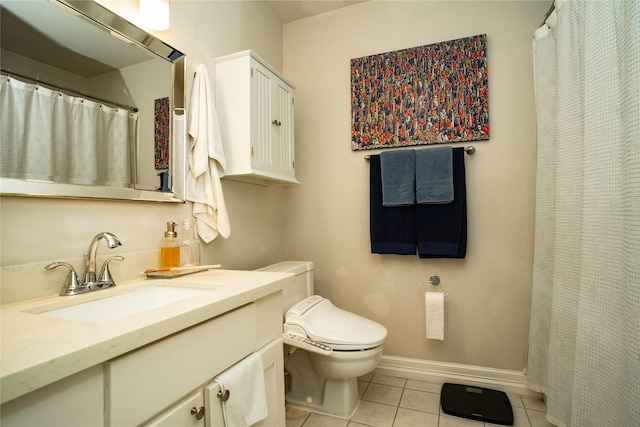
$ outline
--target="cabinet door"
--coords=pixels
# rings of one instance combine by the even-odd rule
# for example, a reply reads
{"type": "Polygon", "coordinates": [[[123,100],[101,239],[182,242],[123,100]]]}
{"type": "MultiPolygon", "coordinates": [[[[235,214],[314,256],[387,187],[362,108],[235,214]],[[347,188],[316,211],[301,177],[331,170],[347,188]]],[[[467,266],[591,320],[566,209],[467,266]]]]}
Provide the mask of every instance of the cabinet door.
{"type": "Polygon", "coordinates": [[[271,175],[291,178],[295,179],[294,164],[294,143],[293,128],[294,118],[293,89],[286,83],[257,61],[252,60],[251,94],[252,98],[252,122],[251,163],[252,167],[266,172],[271,175]]]}
{"type": "Polygon", "coordinates": [[[273,172],[280,175],[295,178],[294,165],[294,131],[293,127],[294,119],[294,114],[293,91],[288,85],[278,78],[273,76],[272,125],[273,172]]]}
{"type": "Polygon", "coordinates": [[[268,69],[256,61],[252,59],[251,64],[252,69],[251,74],[251,124],[252,128],[251,137],[251,164],[253,168],[271,172],[273,168],[273,155],[272,132],[274,127],[272,115],[272,95],[273,75],[268,69]]]}
{"type": "Polygon", "coordinates": [[[203,400],[203,392],[197,392],[169,409],[148,423],[144,424],[145,427],[201,427],[205,426],[203,400]]]}
{"type": "Polygon", "coordinates": [[[254,425],[254,427],[265,427],[282,426],[286,425],[285,404],[284,380],[283,343],[282,338],[279,338],[262,348],[259,352],[262,358],[265,380],[265,385],[267,397],[268,415],[266,419],[254,425]]]}
{"type": "Polygon", "coordinates": [[[222,402],[218,394],[220,391],[220,386],[214,382],[206,386],[204,391],[205,401],[205,411],[206,427],[225,427],[224,416],[222,406],[222,402]]]}
{"type": "MultiPolygon", "coordinates": [[[[281,338],[277,338],[257,352],[261,355],[264,372],[265,389],[267,401],[268,413],[267,418],[253,425],[253,427],[276,427],[285,426],[286,422],[284,395],[284,383],[283,374],[284,370],[283,357],[283,342],[281,338]]],[[[206,425],[209,427],[224,427],[224,418],[221,399],[218,395],[220,388],[218,384],[214,382],[205,387],[205,409],[206,425]]]]}

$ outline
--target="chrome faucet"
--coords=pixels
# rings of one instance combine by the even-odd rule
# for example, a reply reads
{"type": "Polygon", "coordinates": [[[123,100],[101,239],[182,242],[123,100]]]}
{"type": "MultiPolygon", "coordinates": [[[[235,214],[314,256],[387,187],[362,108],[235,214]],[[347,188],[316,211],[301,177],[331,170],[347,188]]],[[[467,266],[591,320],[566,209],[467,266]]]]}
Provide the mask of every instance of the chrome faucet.
{"type": "Polygon", "coordinates": [[[74,295],[116,286],[108,267],[111,260],[124,260],[123,256],[113,256],[108,258],[103,265],[99,275],[97,273],[97,266],[96,257],[98,244],[102,239],[106,240],[108,247],[112,249],[122,244],[117,237],[111,233],[106,232],[102,232],[93,237],[86,255],[85,266],[83,277],[83,281],[80,280],[73,266],[65,262],[55,262],[46,266],[45,269],[50,270],[63,265],[69,269],[69,274],[65,284],[60,293],[61,296],[70,295],[74,295]]]}
{"type": "MultiPolygon", "coordinates": [[[[84,275],[84,284],[98,284],[96,269],[96,257],[98,245],[101,239],[105,239],[109,248],[112,249],[122,244],[115,235],[107,232],[103,232],[95,235],[90,244],[86,257],[86,261],[84,275]]],[[[107,266],[111,258],[103,264],[103,269],[107,266]]]]}

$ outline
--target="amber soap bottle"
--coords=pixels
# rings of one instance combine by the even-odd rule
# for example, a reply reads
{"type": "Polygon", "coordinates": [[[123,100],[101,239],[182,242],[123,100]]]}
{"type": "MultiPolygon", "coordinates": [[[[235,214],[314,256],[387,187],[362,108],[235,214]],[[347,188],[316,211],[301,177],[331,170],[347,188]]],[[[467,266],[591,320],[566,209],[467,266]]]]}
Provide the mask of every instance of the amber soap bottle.
{"type": "Polygon", "coordinates": [[[180,264],[180,248],[175,230],[176,222],[167,222],[167,230],[164,234],[164,237],[161,241],[161,268],[169,268],[178,267],[180,264]]]}

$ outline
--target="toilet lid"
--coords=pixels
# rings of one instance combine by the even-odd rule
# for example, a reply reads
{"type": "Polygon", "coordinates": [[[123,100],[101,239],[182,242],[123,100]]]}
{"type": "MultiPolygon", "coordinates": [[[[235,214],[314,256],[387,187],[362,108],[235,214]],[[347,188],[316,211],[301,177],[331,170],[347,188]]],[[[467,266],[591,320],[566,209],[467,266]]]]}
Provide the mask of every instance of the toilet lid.
{"type": "Polygon", "coordinates": [[[377,347],[383,344],[388,331],[381,325],[371,320],[336,307],[328,300],[316,295],[307,298],[295,305],[286,313],[285,320],[286,324],[298,326],[304,330],[310,339],[330,345],[336,350],[364,350],[377,347]]]}

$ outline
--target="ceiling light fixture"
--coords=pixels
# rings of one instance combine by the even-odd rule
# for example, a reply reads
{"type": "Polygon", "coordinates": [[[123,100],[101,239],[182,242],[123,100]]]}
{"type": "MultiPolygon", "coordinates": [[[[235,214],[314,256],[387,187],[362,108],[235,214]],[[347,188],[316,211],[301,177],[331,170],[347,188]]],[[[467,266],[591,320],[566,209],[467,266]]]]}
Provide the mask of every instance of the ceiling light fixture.
{"type": "Polygon", "coordinates": [[[169,29],[169,0],[140,0],[139,4],[140,6],[140,16],[145,27],[155,30],[165,30],[169,29]]]}

